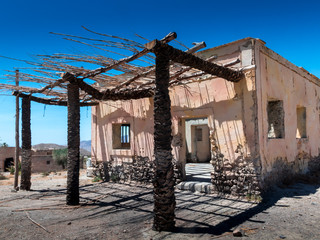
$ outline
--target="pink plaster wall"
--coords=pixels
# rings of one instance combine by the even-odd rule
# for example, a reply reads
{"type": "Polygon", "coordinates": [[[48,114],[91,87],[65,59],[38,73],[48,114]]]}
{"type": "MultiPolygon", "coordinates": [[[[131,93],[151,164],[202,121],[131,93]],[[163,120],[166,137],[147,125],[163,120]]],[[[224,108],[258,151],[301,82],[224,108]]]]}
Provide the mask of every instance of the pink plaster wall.
{"type": "MultiPolygon", "coordinates": [[[[255,157],[258,155],[256,118],[257,108],[256,110],[255,75],[254,69],[250,68],[244,71],[246,77],[237,83],[232,83],[220,78],[204,79],[204,81],[191,83],[186,86],[177,86],[170,89],[170,96],[172,104],[172,136],[181,135],[183,139],[185,134],[184,127],[184,121],[186,118],[207,117],[210,130],[215,136],[222,153],[231,161],[237,158],[240,155],[235,151],[239,145],[243,146],[244,157],[255,157]]],[[[129,161],[133,155],[146,156],[152,159],[153,153],[153,103],[151,98],[149,99],[132,100],[128,101],[104,102],[92,108],[92,156],[95,160],[102,161],[109,161],[111,155],[115,159],[129,161]],[[126,150],[112,149],[112,123],[129,123],[131,127],[131,148],[126,150]]],[[[215,55],[218,57],[216,61],[220,64],[228,63],[238,58],[242,61],[236,65],[238,67],[250,67],[253,62],[252,39],[248,38],[231,44],[207,50],[197,54],[201,57],[206,58],[215,55]],[[244,61],[249,64],[243,65],[244,61]]],[[[185,164],[186,148],[184,140],[182,146],[173,146],[173,153],[174,157],[185,164]]]]}
{"type": "MultiPolygon", "coordinates": [[[[303,155],[311,158],[319,155],[319,149],[320,145],[319,138],[320,131],[319,120],[319,98],[320,94],[319,79],[309,74],[304,70],[294,65],[271,50],[259,43],[257,43],[255,50],[258,61],[257,72],[258,105],[259,133],[259,140],[262,170],[263,175],[272,171],[275,161],[279,159],[289,164],[294,162],[303,155]],[[285,131],[285,138],[281,139],[268,139],[268,129],[267,102],[271,99],[283,100],[285,131]],[[297,119],[296,109],[298,105],[306,107],[307,117],[307,139],[296,139],[297,119]]],[[[307,167],[308,159],[303,159],[294,170],[302,173],[308,171],[307,167]]]]}

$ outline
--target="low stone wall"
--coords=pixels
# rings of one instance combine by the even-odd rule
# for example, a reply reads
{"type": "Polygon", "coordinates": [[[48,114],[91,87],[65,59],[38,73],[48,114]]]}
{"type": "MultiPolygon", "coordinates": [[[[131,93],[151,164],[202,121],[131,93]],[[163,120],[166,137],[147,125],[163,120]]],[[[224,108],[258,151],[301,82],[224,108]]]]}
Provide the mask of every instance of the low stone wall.
{"type": "Polygon", "coordinates": [[[310,175],[315,176],[320,176],[320,154],[319,156],[312,158],[308,163],[308,170],[310,175]]]}
{"type": "Polygon", "coordinates": [[[314,176],[320,176],[320,156],[315,157],[311,157],[308,153],[302,152],[298,154],[293,162],[288,162],[287,159],[279,158],[276,159],[273,164],[270,172],[266,173],[261,183],[265,192],[273,186],[279,184],[283,184],[288,185],[301,178],[302,177],[305,179],[309,177],[310,179],[314,176]]]}
{"type": "Polygon", "coordinates": [[[153,163],[148,157],[134,156],[132,158],[132,162],[119,162],[115,161],[111,156],[112,161],[106,162],[101,162],[93,165],[94,169],[93,175],[101,177],[101,179],[105,181],[122,182],[127,182],[134,181],[146,183],[151,183],[154,175],[153,170],[153,163]]]}
{"type": "Polygon", "coordinates": [[[216,142],[215,134],[213,130],[210,135],[211,150],[212,156],[211,164],[212,164],[214,169],[211,175],[211,179],[213,186],[213,191],[240,196],[261,196],[261,189],[259,183],[259,178],[258,169],[254,164],[254,162],[258,162],[249,158],[244,158],[243,147],[239,144],[236,150],[238,157],[232,162],[225,158],[223,154],[220,151],[216,142]]]}
{"type": "MultiPolygon", "coordinates": [[[[245,158],[242,153],[234,162],[231,162],[223,156],[215,145],[213,145],[212,158],[211,162],[215,170],[211,173],[213,188],[214,191],[241,196],[258,196],[267,191],[274,186],[283,184],[288,185],[299,179],[313,178],[313,176],[320,176],[320,156],[316,157],[312,157],[308,154],[304,152],[299,153],[294,162],[288,162],[286,158],[278,158],[274,161],[270,171],[261,175],[259,166],[254,165],[260,161],[260,159],[253,159],[245,158]]],[[[241,146],[238,147],[237,151],[241,151],[241,146]]]]}
{"type": "MultiPolygon", "coordinates": [[[[115,160],[115,159],[111,157],[112,161],[108,162],[100,162],[92,165],[94,166],[93,174],[94,176],[98,176],[104,181],[123,182],[127,182],[134,181],[144,183],[152,183],[154,176],[154,163],[148,157],[136,156],[132,156],[132,162],[119,162],[115,160]]],[[[182,177],[182,167],[180,163],[175,160],[173,160],[175,179],[177,183],[181,181],[182,177]]]]}
{"type": "Polygon", "coordinates": [[[247,196],[249,195],[258,196],[261,194],[261,190],[259,186],[259,179],[253,164],[250,159],[246,159],[242,157],[238,157],[233,163],[224,158],[223,154],[217,153],[211,162],[214,168],[213,172],[211,174],[212,182],[214,191],[240,196],[247,196]]]}

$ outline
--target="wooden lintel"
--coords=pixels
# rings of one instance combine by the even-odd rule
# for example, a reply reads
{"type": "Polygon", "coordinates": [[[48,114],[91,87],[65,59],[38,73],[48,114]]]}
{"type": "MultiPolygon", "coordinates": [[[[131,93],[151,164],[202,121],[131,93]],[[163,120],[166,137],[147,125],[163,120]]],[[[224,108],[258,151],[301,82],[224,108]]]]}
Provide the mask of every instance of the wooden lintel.
{"type": "MultiPolygon", "coordinates": [[[[12,95],[17,96],[23,98],[29,98],[31,102],[32,101],[48,105],[65,106],[67,106],[67,101],[52,100],[43,98],[41,98],[26,94],[16,91],[15,90],[12,94],[12,95]]],[[[89,103],[80,102],[80,106],[93,106],[98,105],[98,102],[87,102],[89,103]]]]}
{"type": "MultiPolygon", "coordinates": [[[[176,37],[177,39],[177,34],[174,32],[172,32],[167,35],[167,36],[160,40],[160,42],[165,43],[167,43],[175,39],[176,37]]],[[[149,50],[151,50],[155,47],[156,43],[159,40],[154,40],[149,42],[145,44],[144,43],[144,47],[149,50]]]]}
{"type": "MultiPolygon", "coordinates": [[[[153,67],[148,70],[147,71],[133,77],[122,83],[114,88],[113,90],[121,89],[123,87],[127,86],[133,82],[134,81],[142,77],[146,77],[146,76],[155,72],[155,67],[153,67]]],[[[192,54],[201,49],[205,47],[207,47],[206,46],[205,42],[199,42],[201,43],[196,43],[195,46],[187,50],[186,53],[188,53],[192,54]]],[[[151,49],[155,46],[152,44],[156,44],[156,40],[153,40],[145,45],[146,48],[150,48],[151,49]]],[[[149,85],[154,83],[154,81],[152,81],[147,84],[144,85],[149,85]]],[[[187,71],[188,70],[184,69],[183,72],[187,71]]],[[[172,35],[176,37],[176,34],[175,36],[173,32],[172,35]]],[[[170,35],[169,33],[168,37],[170,35]]],[[[161,41],[163,41],[162,39],[161,41]]],[[[191,69],[190,67],[189,69],[191,69]]]]}
{"type": "Polygon", "coordinates": [[[206,43],[203,41],[198,43],[194,43],[193,42],[194,46],[186,51],[186,53],[194,53],[199,50],[206,47],[206,43]]]}
{"type": "Polygon", "coordinates": [[[152,40],[154,41],[151,41],[145,44],[144,45],[145,48],[150,50],[154,48],[156,44],[156,40],[152,40]]]}
{"type": "Polygon", "coordinates": [[[164,51],[166,52],[171,60],[187,66],[201,70],[209,74],[217,76],[225,79],[232,82],[237,82],[245,76],[241,71],[236,71],[204,60],[198,57],[188,53],[184,52],[169,45],[156,40],[156,44],[150,51],[157,53],[164,51]]]}
{"type": "Polygon", "coordinates": [[[106,90],[101,92],[95,88],[90,85],[86,83],[83,80],[76,78],[71,79],[70,77],[69,81],[78,85],[81,90],[87,93],[97,100],[105,100],[103,101],[110,100],[114,101],[119,100],[124,100],[137,99],[151,97],[155,94],[152,88],[138,90],[134,89],[130,90],[130,89],[116,91],[110,90],[106,90]]]}

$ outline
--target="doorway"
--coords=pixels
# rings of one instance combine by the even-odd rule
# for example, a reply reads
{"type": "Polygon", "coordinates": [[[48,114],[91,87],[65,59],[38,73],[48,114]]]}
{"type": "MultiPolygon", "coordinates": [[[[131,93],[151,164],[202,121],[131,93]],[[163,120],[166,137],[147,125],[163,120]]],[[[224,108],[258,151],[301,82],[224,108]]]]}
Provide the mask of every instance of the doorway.
{"type": "Polygon", "coordinates": [[[5,161],[4,166],[4,170],[5,172],[9,171],[9,170],[13,165],[14,167],[14,159],[12,158],[6,158],[5,161]]]}
{"type": "Polygon", "coordinates": [[[210,135],[207,116],[202,118],[185,119],[185,127],[186,159],[186,163],[185,167],[186,179],[187,181],[196,182],[203,182],[211,183],[211,172],[213,168],[210,162],[211,158],[210,144],[209,133],[210,135]]]}
{"type": "Polygon", "coordinates": [[[186,119],[185,122],[186,149],[186,157],[187,163],[209,163],[211,159],[210,144],[209,134],[208,119],[206,118],[194,118],[190,119],[186,119]]]}

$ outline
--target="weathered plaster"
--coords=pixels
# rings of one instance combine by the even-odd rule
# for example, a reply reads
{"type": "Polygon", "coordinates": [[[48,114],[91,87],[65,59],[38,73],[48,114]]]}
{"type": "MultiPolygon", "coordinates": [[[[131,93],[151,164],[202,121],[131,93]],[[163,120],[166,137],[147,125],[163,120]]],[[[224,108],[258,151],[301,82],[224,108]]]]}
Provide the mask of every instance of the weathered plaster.
{"type": "MultiPolygon", "coordinates": [[[[205,58],[216,56],[214,63],[225,64],[240,58],[240,62],[233,66],[244,69],[245,77],[236,84],[217,77],[205,77],[184,86],[176,86],[170,89],[172,124],[172,152],[176,166],[180,166],[180,175],[185,176],[184,167],[186,160],[186,120],[192,118],[207,118],[210,131],[211,149],[211,161],[215,169],[212,175],[212,182],[217,190],[224,192],[242,195],[249,194],[259,194],[260,190],[297,173],[305,173],[310,170],[310,166],[317,166],[319,151],[318,137],[320,133],[319,120],[320,96],[319,79],[302,69],[297,67],[271,50],[264,46],[264,42],[258,39],[248,38],[197,53],[199,57],[205,58]],[[283,139],[268,139],[268,126],[267,103],[271,100],[283,100],[285,133],[283,139]],[[297,117],[296,106],[306,107],[307,124],[307,138],[296,139],[297,117]]],[[[136,157],[153,160],[153,105],[152,98],[128,101],[104,102],[92,109],[92,155],[99,161],[105,161],[130,162],[136,157]],[[112,149],[112,123],[125,123],[130,124],[131,132],[131,143],[129,150],[112,149]]]]}
{"type": "Polygon", "coordinates": [[[259,71],[259,82],[258,101],[259,111],[258,115],[259,123],[259,140],[262,170],[262,179],[269,185],[278,180],[273,176],[271,180],[269,175],[275,175],[282,169],[288,169],[283,171],[289,171],[293,174],[308,172],[308,164],[309,160],[319,155],[319,143],[318,139],[320,130],[319,125],[319,112],[317,108],[319,101],[319,80],[312,75],[306,73],[306,71],[297,67],[269,49],[259,43],[256,49],[259,60],[259,66],[256,71],[259,71]],[[268,126],[267,105],[268,100],[283,100],[285,135],[283,139],[267,139],[268,126]],[[307,117],[306,122],[307,134],[307,138],[296,139],[297,123],[297,107],[300,106],[306,107],[306,113],[307,117]]]}

